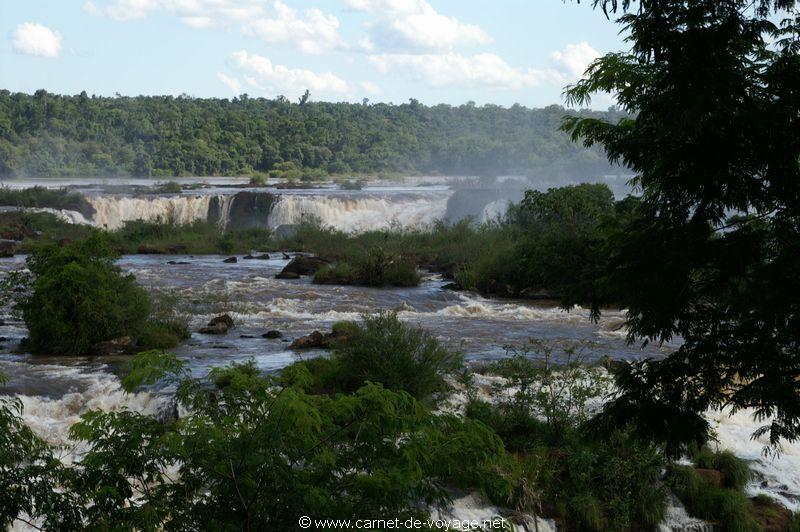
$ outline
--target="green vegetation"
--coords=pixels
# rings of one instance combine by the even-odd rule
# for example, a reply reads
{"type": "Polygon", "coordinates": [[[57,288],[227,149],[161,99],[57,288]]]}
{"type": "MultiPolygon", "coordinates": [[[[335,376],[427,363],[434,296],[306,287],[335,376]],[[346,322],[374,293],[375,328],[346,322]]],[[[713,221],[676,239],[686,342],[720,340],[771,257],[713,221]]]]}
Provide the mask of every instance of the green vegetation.
{"type": "Polygon", "coordinates": [[[553,347],[541,342],[533,342],[510,357],[488,367],[482,371],[504,377],[506,381],[496,387],[492,394],[497,400],[488,403],[473,394],[466,408],[466,417],[482,421],[495,430],[518,461],[517,468],[521,484],[529,491],[518,490],[513,501],[515,505],[536,504],[540,513],[583,530],[626,530],[638,527],[649,528],[660,522],[665,514],[665,492],[658,482],[664,462],[663,452],[657,446],[638,439],[627,430],[601,434],[588,431],[587,426],[599,401],[609,390],[609,380],[601,369],[581,364],[579,346],[568,346],[562,351],[554,351],[553,347]]]}
{"type": "Polygon", "coordinates": [[[417,286],[420,281],[420,276],[417,270],[417,265],[406,258],[388,255],[382,248],[373,248],[346,260],[341,260],[330,266],[322,267],[314,276],[314,282],[321,284],[337,284],[358,285],[379,287],[384,286],[404,287],[417,286]]]}
{"type": "Polygon", "coordinates": [[[177,383],[179,400],[190,414],[166,425],[149,416],[125,410],[110,413],[92,412],[71,428],[72,437],[89,443],[89,450],[69,469],[54,460],[43,442],[17,424],[17,418],[0,410],[0,428],[20,429],[15,432],[2,431],[3,438],[11,438],[20,452],[0,454],[3,464],[24,480],[38,473],[34,481],[47,488],[41,492],[10,491],[0,498],[0,517],[12,521],[23,508],[31,518],[44,520],[51,528],[68,529],[98,528],[137,529],[294,530],[301,515],[340,518],[369,515],[427,519],[430,506],[446,504],[450,496],[446,488],[479,489],[486,481],[504,482],[497,471],[505,457],[501,441],[481,423],[433,413],[406,393],[369,383],[348,394],[310,395],[297,386],[280,387],[249,364],[213,369],[205,378],[191,379],[176,358],[154,351],[138,354],[123,382],[128,389],[162,380],[177,383]],[[176,476],[167,471],[177,467],[176,476]]]}
{"type": "Polygon", "coordinates": [[[404,324],[398,320],[396,313],[384,312],[371,316],[364,316],[361,323],[342,322],[334,326],[333,335],[337,338],[330,358],[319,358],[297,363],[284,370],[284,377],[289,383],[301,386],[308,391],[329,393],[351,393],[368,382],[378,382],[388,389],[407,392],[417,400],[432,403],[448,390],[444,377],[454,374],[462,368],[463,362],[461,355],[445,349],[433,336],[422,329],[404,324]]]}
{"type": "Polygon", "coordinates": [[[629,52],[608,54],[591,65],[586,78],[566,90],[567,102],[584,106],[595,92],[614,92],[622,109],[631,114],[618,122],[582,117],[567,117],[563,127],[578,141],[603,147],[612,161],[623,162],[635,172],[634,184],[642,189],[642,202],[630,223],[615,238],[603,285],[627,307],[630,338],[658,342],[680,336],[682,345],[664,360],[642,361],[620,375],[619,383],[625,392],[607,407],[607,426],[635,424],[642,437],[668,442],[670,454],[678,455],[686,444],[706,438],[708,425],[702,414],[712,407],[755,408],[755,418],[766,422],[755,435],[769,434],[772,445],[800,439],[800,359],[797,299],[786,295],[800,293],[800,202],[800,100],[795,96],[800,89],[800,13],[794,0],[716,0],[641,2],[594,0],[594,5],[620,14],[632,47],[629,52]]]}
{"type": "Polygon", "coordinates": [[[5,206],[63,209],[80,212],[86,217],[91,217],[94,213],[94,209],[81,193],[62,189],[51,189],[40,186],[35,186],[30,188],[18,189],[0,188],[0,205],[5,206]]]}
{"type": "Polygon", "coordinates": [[[29,332],[24,348],[34,353],[69,355],[89,354],[98,343],[121,339],[119,349],[159,347],[164,348],[174,347],[189,335],[185,323],[163,311],[154,314],[148,294],[137,284],[133,276],[124,274],[114,263],[117,256],[106,236],[98,232],[86,239],[70,245],[51,245],[40,248],[27,258],[27,268],[31,274],[8,276],[2,279],[2,287],[6,292],[15,294],[16,310],[21,313],[29,332]]]}
{"type": "MultiPolygon", "coordinates": [[[[425,106],[414,100],[402,105],[311,102],[296,105],[283,98],[270,100],[243,95],[232,100],[166,96],[136,97],[58,96],[39,89],[33,96],[1,90],[0,95],[0,176],[154,176],[263,175],[298,180],[315,180],[330,174],[438,173],[452,175],[537,175],[548,179],[603,176],[611,169],[600,151],[577,147],[558,128],[562,116],[570,112],[559,106],[536,109],[467,104],[457,107],[447,105],[425,106]]],[[[579,116],[618,119],[621,114],[584,111],[579,116]]]]}
{"type": "Polygon", "coordinates": [[[753,504],[742,491],[717,486],[701,475],[693,468],[689,466],[673,466],[666,478],[666,483],[686,507],[691,515],[704,519],[719,522],[722,530],[733,532],[757,532],[763,529],[755,518],[753,504]]]}
{"type": "MultiPolygon", "coordinates": [[[[475,290],[483,294],[513,297],[535,296],[561,300],[564,306],[578,303],[596,306],[616,300],[604,294],[601,279],[613,248],[610,243],[636,210],[639,200],[631,197],[615,202],[607,186],[600,184],[582,184],[541,192],[529,191],[521,203],[513,206],[505,219],[481,225],[466,220],[452,224],[441,222],[429,230],[388,229],[351,234],[324,227],[310,221],[301,224],[292,236],[280,238],[261,228],[223,230],[214,223],[199,221],[187,226],[166,222],[133,221],[111,234],[116,248],[125,253],[247,253],[253,250],[289,250],[311,252],[333,263],[317,272],[314,282],[374,286],[415,286],[421,280],[416,268],[431,268],[458,282],[462,288],[475,290]]],[[[0,233],[19,234],[23,250],[35,249],[34,240],[53,241],[73,238],[83,230],[29,213],[10,213],[0,218],[0,233]]]]}

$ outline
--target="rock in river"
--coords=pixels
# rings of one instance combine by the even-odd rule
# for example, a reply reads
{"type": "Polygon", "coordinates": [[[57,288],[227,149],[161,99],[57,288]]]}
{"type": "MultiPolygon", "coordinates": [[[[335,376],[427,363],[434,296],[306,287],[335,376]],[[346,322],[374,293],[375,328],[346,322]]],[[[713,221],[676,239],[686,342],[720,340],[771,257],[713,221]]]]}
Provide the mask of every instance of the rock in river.
{"type": "Polygon", "coordinates": [[[200,329],[199,332],[202,334],[226,334],[230,328],[234,328],[234,320],[227,314],[223,314],[212,319],[207,326],[200,329]]]}
{"type": "Polygon", "coordinates": [[[317,257],[303,256],[297,256],[284,267],[281,273],[294,273],[300,275],[312,275],[321,268],[329,264],[328,262],[317,257]]]}

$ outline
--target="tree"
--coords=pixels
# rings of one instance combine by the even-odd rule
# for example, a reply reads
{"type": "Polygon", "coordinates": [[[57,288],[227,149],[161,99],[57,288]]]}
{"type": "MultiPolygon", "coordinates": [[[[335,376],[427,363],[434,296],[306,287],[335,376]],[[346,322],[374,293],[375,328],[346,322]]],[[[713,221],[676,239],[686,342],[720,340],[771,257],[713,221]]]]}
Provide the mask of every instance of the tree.
{"type": "Polygon", "coordinates": [[[708,427],[701,414],[711,407],[754,408],[756,418],[767,422],[756,434],[769,434],[772,443],[800,438],[800,55],[800,15],[794,0],[642,0],[632,6],[630,0],[594,0],[607,14],[619,12],[633,48],[627,53],[611,53],[593,62],[582,81],[568,88],[565,96],[570,104],[586,104],[596,91],[614,92],[622,109],[633,116],[613,123],[597,118],[567,117],[563,127],[586,145],[601,144],[611,161],[623,163],[636,172],[634,183],[642,189],[642,203],[635,220],[619,235],[607,277],[610,286],[627,303],[630,340],[664,341],[676,338],[683,342],[675,352],[661,361],[650,360],[635,365],[620,377],[623,394],[611,403],[604,416],[607,421],[635,422],[642,431],[670,442],[670,452],[677,452],[684,441],[704,436],[708,427]]]}
{"type": "Polygon", "coordinates": [[[97,234],[83,241],[66,246],[52,245],[35,252],[28,258],[27,265],[34,278],[30,286],[31,293],[19,303],[30,335],[26,347],[33,353],[76,355],[87,354],[96,343],[124,336],[135,338],[145,330],[150,312],[150,301],[144,289],[137,285],[134,277],[123,273],[114,263],[117,254],[111,247],[109,238],[97,234]]]}

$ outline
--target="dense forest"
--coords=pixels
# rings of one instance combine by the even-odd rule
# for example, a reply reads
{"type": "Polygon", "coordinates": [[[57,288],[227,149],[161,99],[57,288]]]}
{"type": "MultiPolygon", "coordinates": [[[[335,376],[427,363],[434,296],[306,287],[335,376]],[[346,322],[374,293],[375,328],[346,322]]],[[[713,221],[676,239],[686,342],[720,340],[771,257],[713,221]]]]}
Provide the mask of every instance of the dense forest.
{"type": "MultiPolygon", "coordinates": [[[[456,107],[448,105],[426,106],[413,99],[402,105],[313,102],[305,98],[295,104],[282,97],[273,100],[243,96],[231,100],[165,96],[113,97],[53,95],[41,89],[32,95],[1,90],[0,95],[0,176],[125,176],[250,175],[269,171],[282,163],[317,171],[308,175],[399,172],[456,175],[522,175],[581,180],[620,171],[610,166],[601,150],[578,147],[559,128],[568,109],[555,105],[540,109],[467,104],[456,107]]],[[[613,110],[606,112],[581,111],[577,115],[615,120],[623,115],[613,110]]]]}

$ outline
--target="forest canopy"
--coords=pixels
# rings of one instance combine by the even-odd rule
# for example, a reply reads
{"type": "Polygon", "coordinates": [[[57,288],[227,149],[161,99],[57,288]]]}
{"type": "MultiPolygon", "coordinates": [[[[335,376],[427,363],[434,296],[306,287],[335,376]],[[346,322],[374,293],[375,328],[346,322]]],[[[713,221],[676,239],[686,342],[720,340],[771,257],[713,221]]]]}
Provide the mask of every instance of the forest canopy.
{"type": "Polygon", "coordinates": [[[378,103],[291,102],[282,97],[271,100],[243,95],[232,100],[165,96],[111,97],[54,95],[42,89],[31,95],[0,90],[0,177],[117,176],[249,175],[268,171],[288,162],[303,168],[335,174],[375,174],[393,172],[457,175],[523,175],[559,180],[580,181],[621,171],[608,163],[602,149],[589,149],[576,145],[559,128],[565,114],[616,121],[624,115],[614,110],[570,112],[557,104],[540,109],[475,104],[426,106],[413,99],[401,105],[378,103]]]}

